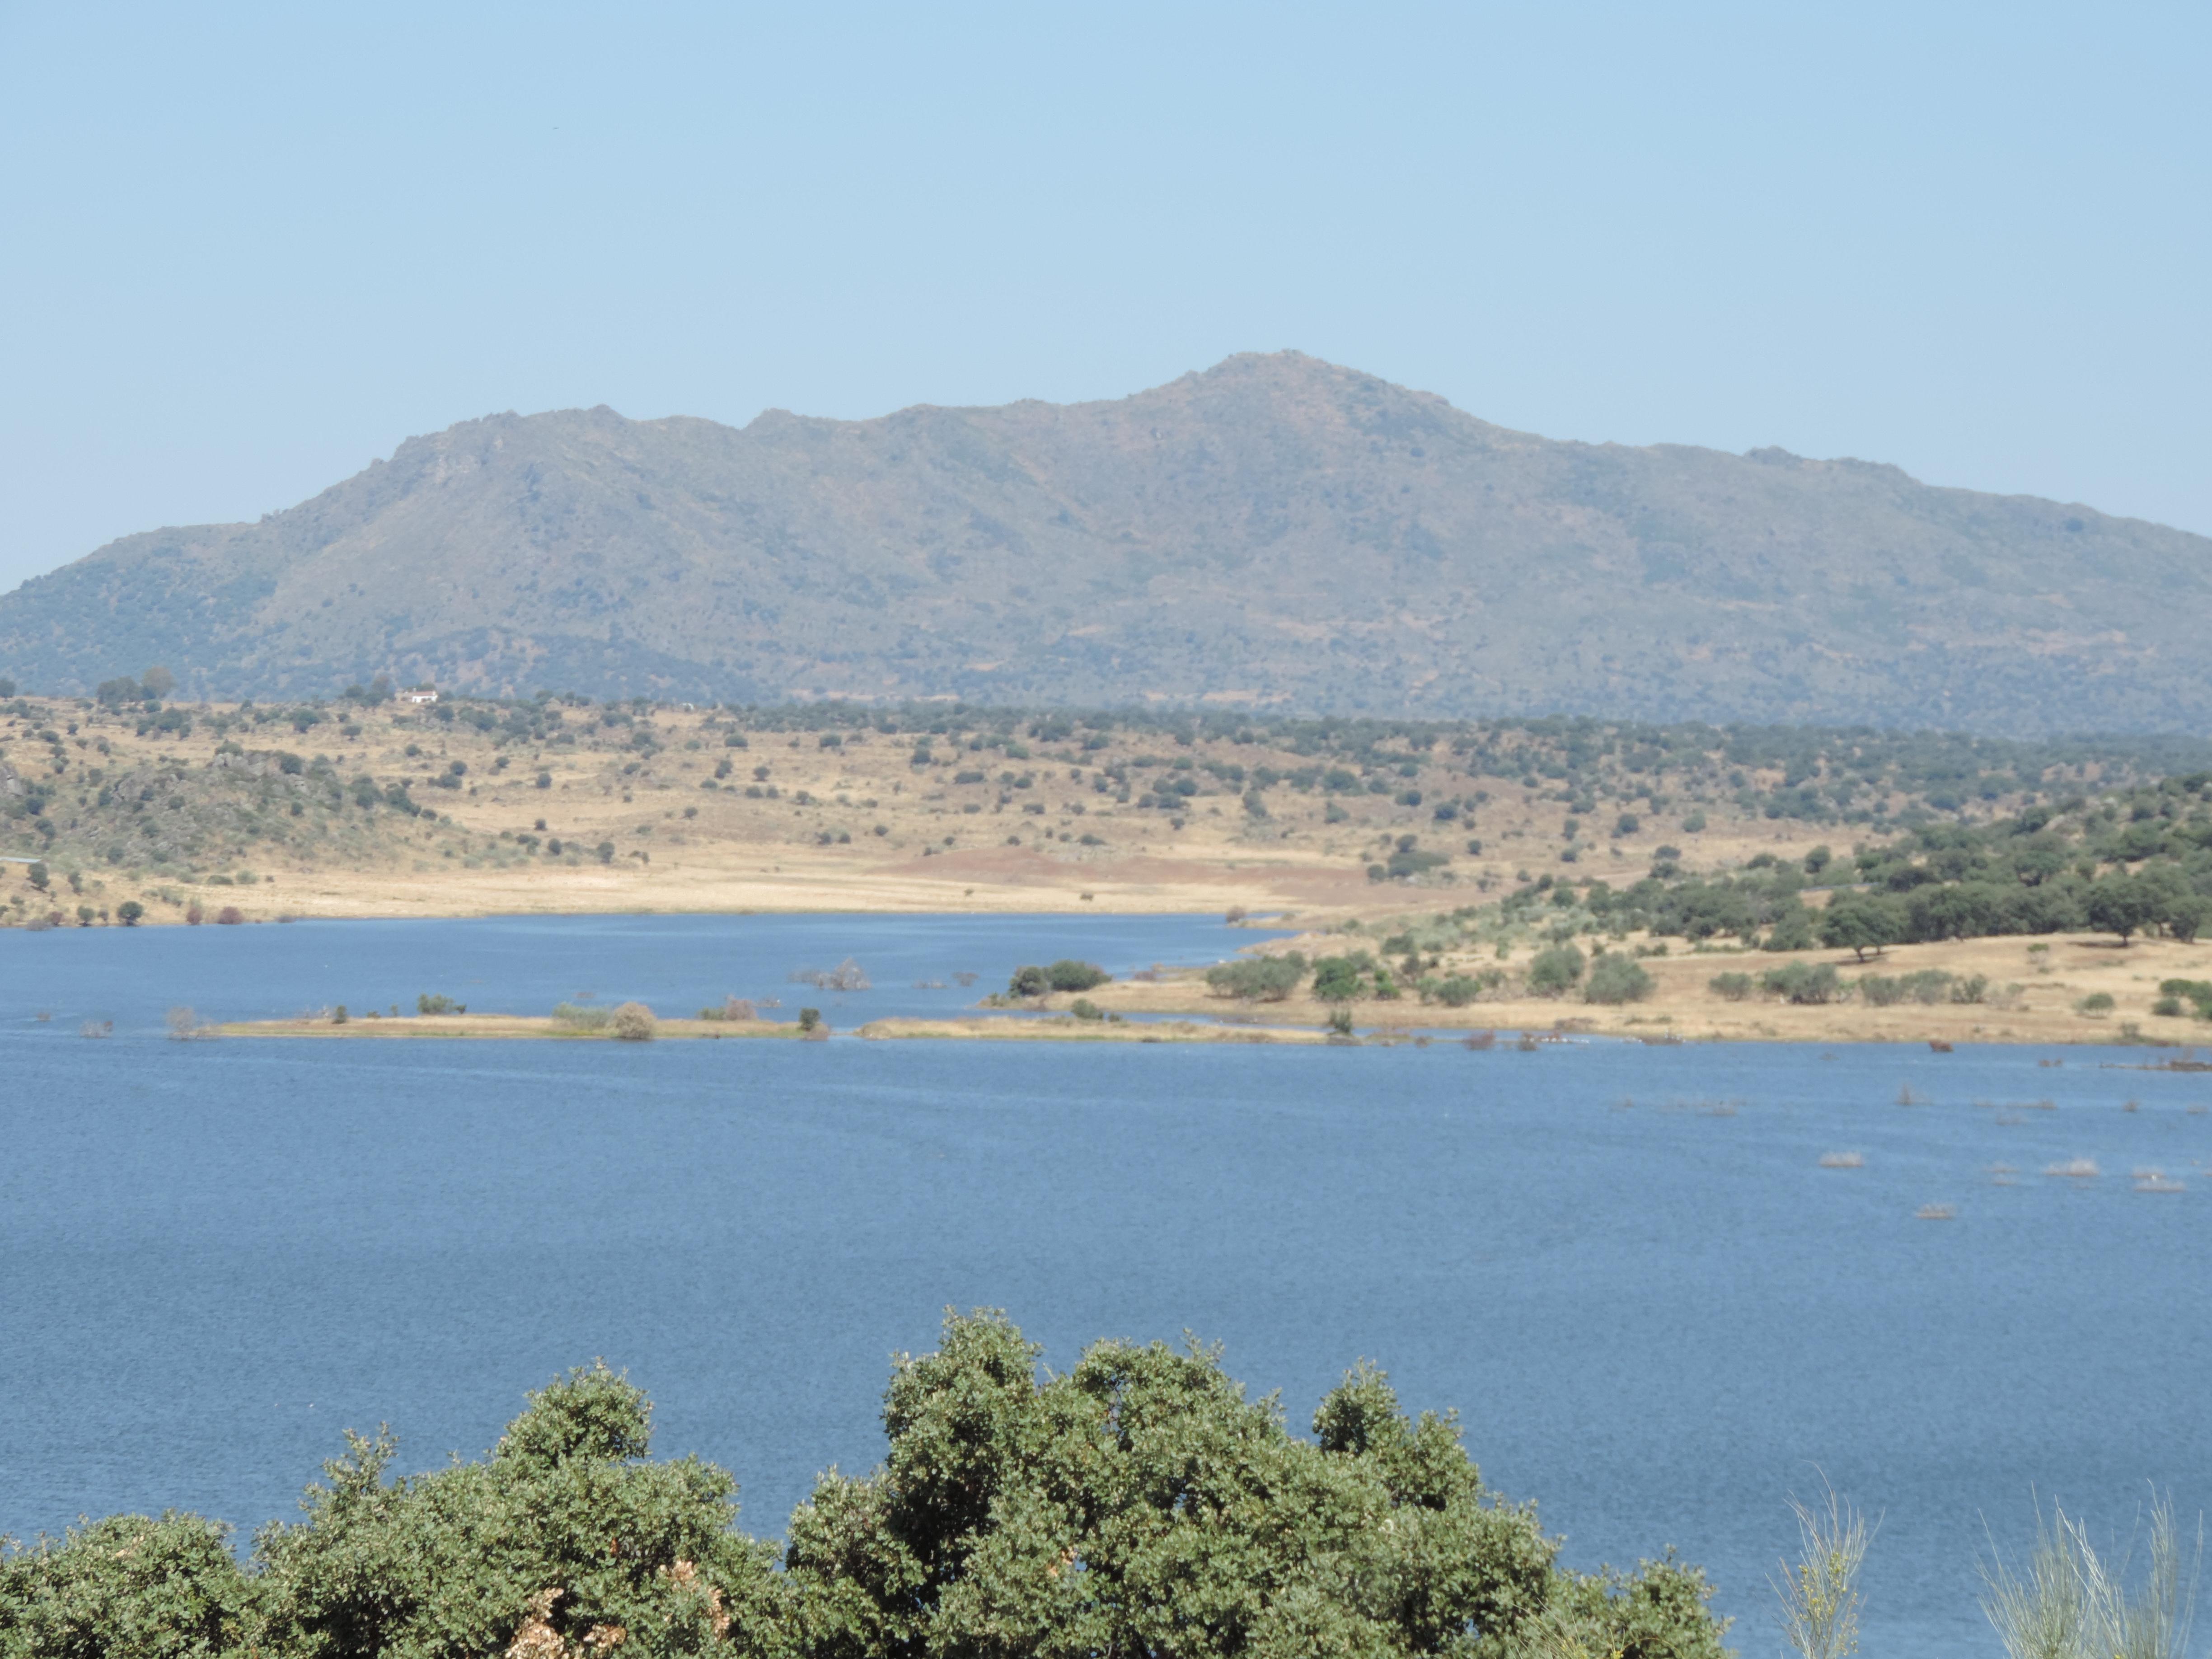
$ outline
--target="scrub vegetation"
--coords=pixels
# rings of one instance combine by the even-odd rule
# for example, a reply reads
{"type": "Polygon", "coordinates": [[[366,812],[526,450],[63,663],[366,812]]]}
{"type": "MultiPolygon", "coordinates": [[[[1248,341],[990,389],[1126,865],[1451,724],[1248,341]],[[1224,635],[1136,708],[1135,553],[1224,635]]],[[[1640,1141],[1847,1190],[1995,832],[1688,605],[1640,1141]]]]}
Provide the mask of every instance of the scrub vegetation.
{"type": "Polygon", "coordinates": [[[1141,884],[1159,908],[1206,908],[1265,878],[1340,908],[1376,910],[1408,890],[1452,890],[1454,908],[1506,906],[1499,924],[1595,921],[1607,931],[1820,944],[1811,894],[1863,886],[1851,943],[2080,926],[2185,930],[2206,883],[2205,792],[2212,744],[2182,738],[2026,744],[1943,734],[1547,720],[1446,722],[1273,719],[1246,711],[1072,713],[934,705],[698,708],[544,693],[528,699],[404,703],[381,681],[326,702],[216,705],[173,702],[158,669],[70,699],[15,696],[0,703],[0,851],[20,860],[0,890],[0,923],[87,926],[318,914],[458,914],[482,908],[728,908],[759,902],[758,876],[803,871],[805,908],[865,886],[872,908],[921,883],[963,883],[932,906],[1054,876],[1110,908],[1141,884]],[[2123,872],[2131,878],[2089,915],[2087,881],[2123,872]]]}

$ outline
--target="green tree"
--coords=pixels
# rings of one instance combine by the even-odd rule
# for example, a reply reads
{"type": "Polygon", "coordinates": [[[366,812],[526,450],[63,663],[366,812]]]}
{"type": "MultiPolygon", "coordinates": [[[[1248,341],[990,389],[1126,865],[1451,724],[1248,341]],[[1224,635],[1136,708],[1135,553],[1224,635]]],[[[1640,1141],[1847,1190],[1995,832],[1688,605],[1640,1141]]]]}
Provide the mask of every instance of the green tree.
{"type": "Polygon", "coordinates": [[[1306,963],[1302,953],[1291,952],[1278,957],[1245,957],[1209,969],[1206,976],[1208,988],[1216,994],[1249,1000],[1285,1000],[1297,987],[1306,972],[1306,963]]]}
{"type": "Polygon", "coordinates": [[[1618,1005],[1645,999],[1654,988],[1650,975],[1630,957],[1609,953],[1598,958],[1590,969],[1583,993],[1585,1000],[1595,1004],[1618,1005]]]}
{"type": "Polygon", "coordinates": [[[1561,995],[1581,978],[1586,963],[1583,951],[1571,944],[1553,945],[1537,952],[1530,964],[1527,982],[1530,992],[1541,995],[1561,995]]]}
{"type": "Polygon", "coordinates": [[[1365,979],[1359,966],[1351,957],[1340,955],[1318,958],[1314,964],[1313,996],[1321,1001],[1344,1002],[1358,998],[1365,988],[1365,979]]]}
{"type": "Polygon", "coordinates": [[[2090,927],[2100,932],[2113,932],[2124,945],[2133,934],[2157,920],[2158,896],[2141,878],[2113,874],[2094,883],[2087,890],[2083,912],[2090,927]]]}
{"type": "Polygon", "coordinates": [[[884,1402],[890,1449],[883,1468],[866,1479],[827,1476],[793,1518],[787,1554],[796,1650],[811,1659],[878,1659],[938,1654],[1050,1659],[1125,1653],[1204,1659],[1517,1653],[1547,1620],[1593,1640],[1644,1628],[1634,1646],[1611,1643],[1641,1659],[1720,1659],[1720,1627],[1705,1610],[1703,1580],[1679,1567],[1613,1582],[1561,1571],[1533,1513],[1487,1492],[1450,1417],[1405,1417],[1383,1374],[1362,1364],[1321,1403],[1310,1442],[1289,1435],[1273,1400],[1249,1401],[1210,1350],[1099,1342],[1067,1375],[1037,1380],[1037,1350],[999,1314],[948,1318],[938,1352],[899,1361],[884,1402]]]}
{"type": "Polygon", "coordinates": [[[1812,915],[1792,896],[1781,907],[1761,948],[1771,952],[1791,952],[1810,950],[1818,943],[1812,915]]]}
{"type": "Polygon", "coordinates": [[[1051,963],[1046,970],[1049,989],[1058,992],[1085,992],[1108,982],[1112,976],[1097,965],[1073,959],[1059,959],[1051,963]]]}
{"type": "Polygon", "coordinates": [[[148,698],[166,698],[174,689],[176,681],[173,675],[165,667],[156,665],[148,668],[138,678],[148,698]]]}
{"type": "Polygon", "coordinates": [[[475,1659],[506,1652],[584,1653],[622,1645],[643,1656],[771,1651],[780,1589],[770,1571],[771,1550],[735,1532],[735,1484],[724,1471],[695,1459],[648,1462],[650,1401],[623,1378],[598,1366],[574,1371],[536,1394],[486,1459],[411,1478],[384,1479],[396,1445],[390,1437],[348,1435],[349,1453],[325,1466],[326,1482],[307,1489],[304,1522],[266,1526],[255,1538],[269,1626],[263,1653],[320,1656],[408,1655],[412,1659],[475,1659]],[[516,1641],[526,1631],[538,1637],[534,1647],[516,1641]]]}
{"type": "Polygon", "coordinates": [[[1856,958],[1863,963],[1869,951],[1879,952],[1903,938],[1904,918],[1893,901],[1873,895],[1846,890],[1837,892],[1820,915],[1817,931],[1820,943],[1831,949],[1852,949],[1856,958]]]}
{"type": "Polygon", "coordinates": [[[1832,963],[1792,963],[1784,967],[1766,971],[1761,977],[1761,988],[1794,1004],[1809,1005],[1826,1004],[1838,999],[1843,990],[1840,976],[1832,963]]]}
{"type": "Polygon", "coordinates": [[[230,1547],[229,1528],[217,1522],[172,1511],[161,1516],[119,1516],[70,1528],[64,1540],[0,1556],[0,1659],[244,1659],[260,1623],[258,1586],[243,1573],[230,1547]]]}
{"type": "Polygon", "coordinates": [[[145,913],[143,904],[135,899],[124,902],[117,907],[116,915],[118,921],[125,927],[135,927],[140,922],[145,913]]]}

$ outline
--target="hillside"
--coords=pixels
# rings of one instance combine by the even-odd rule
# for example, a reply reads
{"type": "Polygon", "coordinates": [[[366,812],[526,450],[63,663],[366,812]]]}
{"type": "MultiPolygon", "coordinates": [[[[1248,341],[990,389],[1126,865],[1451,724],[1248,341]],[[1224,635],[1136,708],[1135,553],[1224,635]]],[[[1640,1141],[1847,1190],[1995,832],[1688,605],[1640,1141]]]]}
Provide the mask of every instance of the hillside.
{"type": "Polygon", "coordinates": [[[1552,441],[1489,425],[1433,397],[1294,354],[1247,356],[1115,403],[913,410],[853,423],[769,412],[741,430],[688,417],[633,422],[606,409],[481,419],[403,444],[392,459],[258,524],[163,530],[127,538],[0,599],[0,672],[40,690],[74,691],[159,661],[191,696],[319,696],[380,674],[501,696],[552,690],[749,702],[828,696],[1087,706],[1210,698],[1303,712],[1435,717],[1564,711],[1640,718],[1900,724],[2008,732],[2201,730],[2212,714],[2212,540],[2074,506],[1923,486],[1889,465],[1552,441]]]}

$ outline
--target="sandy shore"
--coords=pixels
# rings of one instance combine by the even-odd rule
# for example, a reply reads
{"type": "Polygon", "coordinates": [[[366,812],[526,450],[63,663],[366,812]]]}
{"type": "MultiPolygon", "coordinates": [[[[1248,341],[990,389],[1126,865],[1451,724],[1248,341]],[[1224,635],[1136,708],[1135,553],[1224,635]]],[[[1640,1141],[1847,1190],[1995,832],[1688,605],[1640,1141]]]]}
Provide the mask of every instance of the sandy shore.
{"type": "MultiPolygon", "coordinates": [[[[1408,995],[1393,1001],[1362,1000],[1347,1006],[1360,1032],[1562,1030],[1661,1042],[1920,1042],[2200,1045],[2212,1055],[2212,1023],[2152,1012],[2164,979],[2212,980],[2212,943],[2137,939],[2124,947],[2110,936],[2061,935],[2045,939],[1987,939],[1896,947],[1861,964],[1847,951],[1778,954],[1720,950],[1686,955],[1682,940],[1668,941],[1669,955],[1639,959],[1654,982],[1647,1000],[1619,1006],[1593,1005],[1572,993],[1559,998],[1493,998],[1454,1010],[1408,995]],[[1896,978],[1929,969],[1986,981],[1980,1001],[1874,1006],[1856,997],[1825,1004],[1794,1005],[1758,990],[1739,1001],[1713,991],[1711,981],[1724,973],[1748,974],[1755,983],[1766,971],[1792,963],[1832,963],[1847,987],[1866,974],[1896,978]],[[2109,1011],[2082,1006],[2100,994],[2113,999],[2109,1011]]],[[[1182,1013],[1316,1028],[1327,1021],[1333,1007],[1302,994],[1279,1002],[1242,1002],[1212,994],[1199,971],[1103,986],[1086,994],[1101,1009],[1128,1014],[1182,1013]]],[[[1309,955],[1359,948],[1360,940],[1335,934],[1295,941],[1309,955]]],[[[1055,996],[1048,1006],[1066,1006],[1073,999],[1055,996]]]]}
{"type": "MultiPolygon", "coordinates": [[[[2161,979],[2212,979],[2212,945],[2138,940],[2124,947],[2105,937],[2062,936],[2049,939],[1984,939],[1897,948],[1862,965],[1844,955],[1723,951],[1643,958],[1655,987],[1648,1000],[1613,1007],[1562,998],[1499,998],[1453,1009],[1413,997],[1346,1005],[1359,1040],[1388,1042],[1493,1032],[1582,1034],[1655,1042],[1754,1042],[1975,1045],[1990,1043],[2128,1045],[2212,1059],[2212,1024],[2193,1018],[2153,1013],[2161,979]],[[1985,981],[1980,1002],[1790,1004],[1761,993],[1732,1001],[1710,987],[1719,974],[1760,975],[1782,963],[1834,962],[1847,985],[1863,973],[1898,977],[1929,969],[1985,981]],[[2113,999],[2109,1012],[2082,1006],[2100,993],[2113,999]]],[[[1244,1002],[1212,994],[1195,968],[1101,986],[1085,994],[1091,1004],[1123,1019],[1076,1019],[1072,995],[1052,996],[1012,1012],[976,1012],[948,1018],[887,1018],[868,1022],[855,1033],[865,1039],[1324,1043],[1334,1006],[1303,995],[1275,1002],[1244,1002]]],[[[544,1016],[466,1015],[331,1020],[329,1016],[224,1024],[214,1035],[347,1040],[531,1038],[567,1041],[611,1040],[604,1031],[581,1031],[544,1016]]],[[[795,1022],[661,1018],[659,1039],[800,1039],[795,1022]]],[[[1302,940],[1310,951],[1343,940],[1302,940]]]]}
{"type": "MultiPolygon", "coordinates": [[[[1096,1042],[1317,1043],[1329,1040],[1326,1030],[1282,1026],[1264,1028],[1204,1020],[1115,1021],[1073,1018],[975,1015],[942,1018],[894,1018],[871,1022],[851,1034],[867,1040],[968,1040],[1096,1042]]],[[[581,1030],[544,1016],[458,1015],[361,1018],[338,1023],[328,1017],[226,1023],[198,1028],[201,1037],[291,1038],[335,1040],[544,1040],[570,1042],[619,1042],[606,1030],[581,1030]]],[[[659,1019],[653,1040],[811,1040],[794,1022],[659,1019]]]]}
{"type": "MultiPolygon", "coordinates": [[[[197,1036],[225,1037],[290,1037],[332,1040],[465,1039],[532,1039],[588,1042],[617,1040],[605,1029],[586,1030],[543,1016],[482,1014],[353,1018],[340,1023],[325,1014],[271,1020],[219,1023],[198,1028],[197,1036]]],[[[665,1040],[707,1039],[803,1040],[796,1022],[700,1020],[694,1018],[658,1018],[655,1037],[665,1040]]]]}

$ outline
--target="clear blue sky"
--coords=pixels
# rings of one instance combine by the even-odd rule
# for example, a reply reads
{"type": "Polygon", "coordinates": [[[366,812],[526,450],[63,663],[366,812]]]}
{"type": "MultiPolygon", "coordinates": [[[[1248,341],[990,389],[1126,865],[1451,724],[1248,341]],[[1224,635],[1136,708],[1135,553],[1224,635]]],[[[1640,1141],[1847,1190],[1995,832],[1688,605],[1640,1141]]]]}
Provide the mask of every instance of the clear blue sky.
{"type": "Polygon", "coordinates": [[[742,423],[766,407],[859,417],[913,404],[1116,397],[1243,349],[1293,347],[1432,391],[1488,419],[1560,437],[1787,448],[1894,461],[1930,481],[2050,495],[2212,532],[2211,6],[911,6],[0,4],[0,587],[143,527],[254,516],[297,501],[415,434],[489,411],[606,404],[635,417],[683,412],[742,423]]]}

